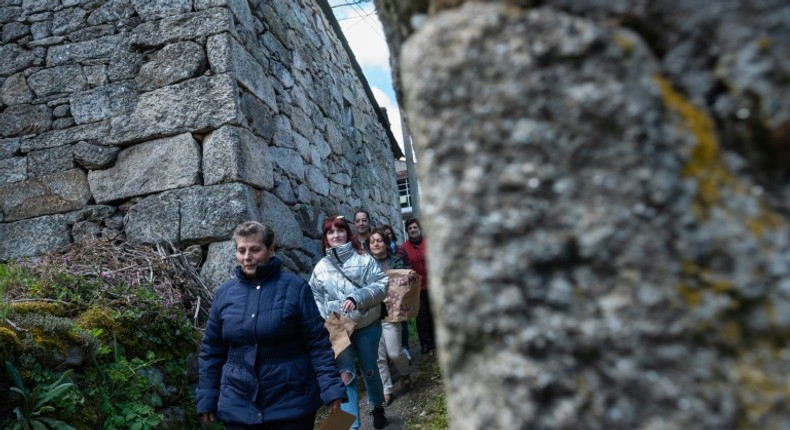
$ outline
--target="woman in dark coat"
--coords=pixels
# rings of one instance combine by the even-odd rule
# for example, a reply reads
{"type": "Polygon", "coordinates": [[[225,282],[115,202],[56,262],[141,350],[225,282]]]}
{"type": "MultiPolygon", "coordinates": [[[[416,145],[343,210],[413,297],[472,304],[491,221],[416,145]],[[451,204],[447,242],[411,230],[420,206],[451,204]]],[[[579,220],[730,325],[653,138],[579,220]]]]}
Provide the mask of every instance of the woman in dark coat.
{"type": "Polygon", "coordinates": [[[271,228],[256,222],[244,222],[236,228],[233,235],[236,246],[236,277],[219,287],[210,311],[199,355],[199,384],[197,392],[197,411],[205,423],[219,420],[228,429],[264,429],[313,430],[316,412],[322,404],[328,405],[330,413],[335,413],[346,398],[346,389],[339,376],[327,332],[309,286],[302,278],[282,270],[281,260],[274,255],[274,233],[271,228]]]}

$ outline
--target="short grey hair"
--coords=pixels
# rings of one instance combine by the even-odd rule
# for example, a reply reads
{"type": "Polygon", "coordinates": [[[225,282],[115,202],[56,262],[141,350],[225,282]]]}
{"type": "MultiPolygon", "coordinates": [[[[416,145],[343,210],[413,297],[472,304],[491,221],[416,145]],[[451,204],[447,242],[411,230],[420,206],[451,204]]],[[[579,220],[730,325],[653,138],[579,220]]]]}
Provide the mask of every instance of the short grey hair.
{"type": "Polygon", "coordinates": [[[238,237],[246,237],[260,235],[264,244],[268,248],[274,244],[275,234],[273,230],[270,226],[254,221],[245,221],[238,225],[233,232],[233,238],[234,242],[237,242],[238,237]]]}

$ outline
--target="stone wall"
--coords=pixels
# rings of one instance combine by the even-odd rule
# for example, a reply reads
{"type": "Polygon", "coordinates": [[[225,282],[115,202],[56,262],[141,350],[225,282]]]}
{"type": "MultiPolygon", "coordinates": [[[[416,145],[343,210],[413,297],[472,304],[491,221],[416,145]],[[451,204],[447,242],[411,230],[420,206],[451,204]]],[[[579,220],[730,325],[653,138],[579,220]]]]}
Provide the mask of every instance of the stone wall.
{"type": "Polygon", "coordinates": [[[180,246],[199,245],[206,251],[203,276],[211,285],[226,277],[233,260],[230,232],[241,220],[254,219],[271,224],[278,234],[279,254],[296,273],[308,273],[321,254],[319,225],[325,216],[352,213],[355,207],[366,207],[378,221],[399,219],[391,133],[383,127],[366,87],[325,12],[329,9],[324,0],[237,1],[233,0],[143,1],[45,0],[0,0],[1,49],[0,53],[0,260],[35,255],[74,242],[99,237],[148,243],[168,241],[180,246]]]}
{"type": "Polygon", "coordinates": [[[790,423],[790,348],[790,231],[787,184],[790,112],[790,3],[776,0],[687,2],[671,0],[644,2],[378,0],[379,11],[396,59],[399,86],[418,156],[425,232],[430,241],[428,264],[452,429],[783,429],[790,423]]]}

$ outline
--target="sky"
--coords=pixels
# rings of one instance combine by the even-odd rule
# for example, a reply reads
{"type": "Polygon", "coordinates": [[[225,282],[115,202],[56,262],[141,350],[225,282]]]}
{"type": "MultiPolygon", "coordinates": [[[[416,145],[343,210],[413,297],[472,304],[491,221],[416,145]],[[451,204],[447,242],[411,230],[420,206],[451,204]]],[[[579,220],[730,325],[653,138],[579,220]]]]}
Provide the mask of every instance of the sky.
{"type": "Polygon", "coordinates": [[[404,149],[400,115],[392,83],[391,70],[389,63],[389,51],[381,24],[375,10],[373,1],[367,0],[335,0],[329,0],[343,32],[365,76],[379,106],[387,109],[387,114],[392,125],[392,132],[402,149],[404,149]]]}

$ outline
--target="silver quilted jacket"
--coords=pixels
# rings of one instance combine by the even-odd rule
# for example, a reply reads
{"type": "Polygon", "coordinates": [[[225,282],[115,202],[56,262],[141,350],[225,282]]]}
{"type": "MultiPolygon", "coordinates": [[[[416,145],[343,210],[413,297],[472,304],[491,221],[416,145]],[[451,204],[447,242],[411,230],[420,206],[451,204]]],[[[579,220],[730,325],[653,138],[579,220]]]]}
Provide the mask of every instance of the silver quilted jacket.
{"type": "Polygon", "coordinates": [[[331,312],[336,312],[355,321],[358,328],[365,327],[380,319],[381,305],[386,296],[388,285],[388,278],[373,257],[367,254],[360,254],[348,243],[326,250],[327,255],[318,262],[313,271],[309,283],[319,311],[325,320],[331,312]],[[349,313],[343,313],[341,308],[342,304],[347,298],[353,299],[357,306],[355,310],[349,313]],[[358,288],[342,275],[332,262],[342,269],[344,273],[362,288],[358,288]]]}

